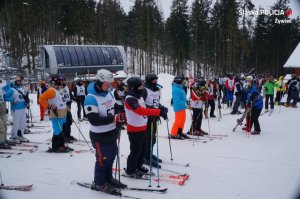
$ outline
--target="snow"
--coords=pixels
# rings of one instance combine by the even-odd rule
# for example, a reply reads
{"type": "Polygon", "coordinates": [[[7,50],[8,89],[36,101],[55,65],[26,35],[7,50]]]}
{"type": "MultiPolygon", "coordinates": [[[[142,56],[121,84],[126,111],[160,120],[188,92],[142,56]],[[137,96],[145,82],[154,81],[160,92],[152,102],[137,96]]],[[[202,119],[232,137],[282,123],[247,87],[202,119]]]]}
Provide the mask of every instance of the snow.
{"type": "MultiPolygon", "coordinates": [[[[228,134],[222,139],[214,139],[206,143],[176,140],[171,140],[174,162],[190,163],[190,167],[183,167],[167,165],[162,166],[166,168],[190,174],[190,178],[183,187],[161,181],[160,185],[169,188],[165,194],[130,191],[123,190],[124,194],[145,199],[150,198],[166,198],[179,199],[183,198],[228,199],[252,199],[256,198],[281,199],[292,199],[299,190],[300,180],[300,162],[299,153],[300,147],[299,142],[300,138],[299,129],[299,109],[280,107],[276,106],[272,115],[265,114],[259,118],[262,130],[261,135],[247,137],[239,126],[235,132],[231,131],[236,124],[236,120],[239,116],[226,115],[219,121],[215,118],[203,119],[202,126],[205,131],[209,131],[208,124],[209,121],[211,134],[228,134]]],[[[7,185],[34,184],[33,190],[28,192],[12,191],[2,191],[2,197],[8,199],[45,199],[62,198],[66,199],[89,198],[117,198],[113,196],[80,187],[70,182],[75,181],[91,182],[93,178],[95,159],[94,154],[90,152],[80,153],[73,153],[72,157],[68,154],[62,154],[46,153],[45,150],[51,145],[41,144],[36,152],[31,153],[25,152],[21,155],[15,155],[10,158],[0,158],[0,166],[3,182],[7,185]]],[[[169,108],[170,129],[174,120],[174,113],[170,105],[171,95],[171,84],[173,76],[166,74],[160,74],[158,83],[163,85],[162,98],[162,103],[169,108]]],[[[121,136],[120,152],[121,156],[121,168],[126,167],[126,159],[129,153],[129,144],[126,132],[124,129],[121,136]]],[[[159,157],[170,162],[170,156],[168,139],[159,137],[159,157]]],[[[148,187],[149,181],[121,178],[122,182],[134,187],[148,187]]],[[[30,134],[25,136],[32,141],[48,142],[51,137],[51,133],[46,134],[30,134]]],[[[39,110],[36,104],[36,95],[32,94],[33,105],[32,112],[34,120],[39,121],[39,110]]],[[[88,132],[89,128],[88,122],[80,122],[78,125],[85,137],[89,140],[88,132]]],[[[163,120],[158,130],[161,136],[167,136],[167,124],[163,120]]],[[[184,133],[188,130],[191,120],[190,110],[186,110],[187,118],[184,133]]],[[[68,144],[74,149],[89,149],[87,145],[68,144]]],[[[72,128],[72,135],[83,140],[74,124],[72,128]]],[[[75,121],[77,121],[75,104],[72,104],[72,113],[75,121]]],[[[39,125],[50,125],[50,121],[44,121],[39,125]]],[[[156,187],[157,183],[153,181],[151,187],[156,187]]],[[[222,110],[225,114],[231,110],[222,110]]],[[[50,128],[45,127],[45,131],[50,128]]]]}
{"type": "Polygon", "coordinates": [[[298,56],[300,53],[300,41],[297,46],[294,50],[293,52],[290,56],[286,62],[283,67],[286,68],[299,68],[300,66],[300,64],[298,56]]]}

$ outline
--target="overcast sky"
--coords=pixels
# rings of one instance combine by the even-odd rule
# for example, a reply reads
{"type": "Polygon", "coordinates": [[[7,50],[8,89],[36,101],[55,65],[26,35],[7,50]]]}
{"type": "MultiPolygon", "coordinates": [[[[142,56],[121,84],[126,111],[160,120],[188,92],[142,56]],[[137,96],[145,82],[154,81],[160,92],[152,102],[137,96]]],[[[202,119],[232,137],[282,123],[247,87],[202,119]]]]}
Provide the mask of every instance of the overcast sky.
{"type": "MultiPolygon", "coordinates": [[[[173,0],[155,0],[157,1],[159,6],[161,7],[164,13],[164,18],[166,19],[170,14],[170,9],[172,1],[173,0]]],[[[264,9],[268,9],[272,6],[273,6],[276,1],[277,0],[252,0],[252,4],[253,2],[256,8],[257,8],[260,6],[264,8],[264,9]]],[[[293,19],[297,14],[299,17],[300,9],[300,0],[290,0],[290,5],[293,11],[293,19]]],[[[134,4],[135,0],[120,0],[121,4],[125,11],[126,12],[128,13],[131,8],[134,4]]],[[[190,6],[194,0],[188,0],[188,5],[190,6]]],[[[214,3],[215,0],[213,0],[214,3]]]]}

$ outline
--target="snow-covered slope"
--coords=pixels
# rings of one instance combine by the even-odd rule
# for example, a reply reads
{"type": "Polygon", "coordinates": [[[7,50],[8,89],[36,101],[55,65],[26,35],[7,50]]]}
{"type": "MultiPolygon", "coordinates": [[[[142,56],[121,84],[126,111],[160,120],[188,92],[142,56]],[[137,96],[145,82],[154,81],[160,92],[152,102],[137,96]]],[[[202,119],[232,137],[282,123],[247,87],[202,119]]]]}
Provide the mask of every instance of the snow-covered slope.
{"type": "MultiPolygon", "coordinates": [[[[262,199],[290,199],[294,197],[300,185],[300,162],[299,153],[300,149],[299,116],[300,110],[282,107],[275,107],[274,113],[270,116],[266,114],[260,117],[262,131],[261,135],[247,137],[239,126],[234,134],[232,130],[236,123],[238,116],[226,115],[219,121],[215,119],[203,120],[202,128],[209,132],[208,123],[212,134],[228,134],[222,139],[214,139],[206,143],[187,141],[171,140],[174,162],[190,163],[190,167],[183,167],[162,165],[166,168],[190,174],[190,178],[183,187],[161,181],[161,185],[169,188],[165,194],[149,193],[133,191],[122,191],[127,195],[143,198],[166,198],[179,199],[184,198],[227,199],[262,199]]],[[[40,144],[38,150],[33,153],[25,152],[21,155],[15,155],[10,158],[0,158],[0,166],[3,182],[8,185],[29,184],[34,184],[33,190],[28,192],[8,191],[0,191],[5,199],[46,199],[61,198],[66,199],[95,198],[117,198],[112,196],[80,187],[70,182],[75,181],[92,182],[95,160],[94,154],[90,152],[74,153],[72,157],[68,154],[54,154],[45,152],[50,145],[40,144]]],[[[170,105],[171,95],[171,84],[173,76],[165,74],[159,74],[159,83],[163,85],[162,96],[162,104],[169,106],[170,129],[174,120],[174,113],[170,105]]],[[[122,130],[120,149],[121,153],[121,168],[126,167],[126,158],[129,153],[129,144],[126,130],[122,130]]],[[[164,160],[170,161],[170,155],[168,139],[159,137],[159,156],[164,160]]],[[[51,133],[26,135],[31,141],[48,142],[51,137],[51,133]]],[[[131,186],[148,187],[148,181],[121,178],[122,182],[131,186]]],[[[39,121],[39,110],[36,104],[36,95],[32,95],[33,103],[33,119],[39,121]]],[[[77,125],[88,140],[89,127],[88,122],[82,122],[77,125]]],[[[167,136],[167,124],[163,120],[158,130],[161,136],[167,136]]],[[[190,110],[187,110],[187,119],[185,127],[185,133],[190,126],[191,120],[190,110]]],[[[72,128],[72,135],[83,140],[74,124],[72,128]]],[[[76,149],[89,149],[87,145],[81,145],[69,144],[76,149]]],[[[77,121],[75,104],[72,104],[72,113],[75,121],[77,121]]],[[[50,125],[49,120],[36,125],[50,125]]],[[[152,187],[156,187],[157,183],[152,181],[152,187]]],[[[44,127],[45,132],[51,127],[44,127]]],[[[226,113],[230,110],[221,110],[226,113]]],[[[41,129],[32,129],[33,132],[41,129]]]]}

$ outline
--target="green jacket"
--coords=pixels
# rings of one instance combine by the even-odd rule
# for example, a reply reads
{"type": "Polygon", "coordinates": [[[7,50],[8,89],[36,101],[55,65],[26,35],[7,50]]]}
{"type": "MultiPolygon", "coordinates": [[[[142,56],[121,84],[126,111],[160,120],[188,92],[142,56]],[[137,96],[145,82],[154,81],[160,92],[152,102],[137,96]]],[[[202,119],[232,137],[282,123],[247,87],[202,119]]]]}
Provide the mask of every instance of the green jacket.
{"type": "Polygon", "coordinates": [[[264,85],[264,89],[266,94],[269,95],[274,95],[274,88],[279,86],[273,81],[271,82],[267,81],[264,85]]]}

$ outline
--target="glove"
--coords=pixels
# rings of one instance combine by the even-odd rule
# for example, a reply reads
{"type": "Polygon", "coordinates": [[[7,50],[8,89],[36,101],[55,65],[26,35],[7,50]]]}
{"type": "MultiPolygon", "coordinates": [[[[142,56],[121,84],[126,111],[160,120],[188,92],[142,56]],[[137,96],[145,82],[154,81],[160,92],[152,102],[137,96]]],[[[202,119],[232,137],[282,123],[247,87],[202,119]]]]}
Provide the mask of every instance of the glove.
{"type": "Polygon", "coordinates": [[[162,105],[160,105],[159,108],[160,110],[165,112],[168,113],[168,108],[162,105]]]}
{"type": "Polygon", "coordinates": [[[124,124],[126,122],[126,118],[125,113],[119,113],[115,115],[115,122],[118,123],[124,124]]]}
{"type": "Polygon", "coordinates": [[[107,120],[106,120],[108,124],[115,122],[115,118],[110,112],[106,117],[107,120]]]}
{"type": "Polygon", "coordinates": [[[168,110],[166,107],[162,106],[158,109],[160,109],[160,116],[163,117],[164,120],[167,120],[168,118],[167,114],[168,110]]]}

